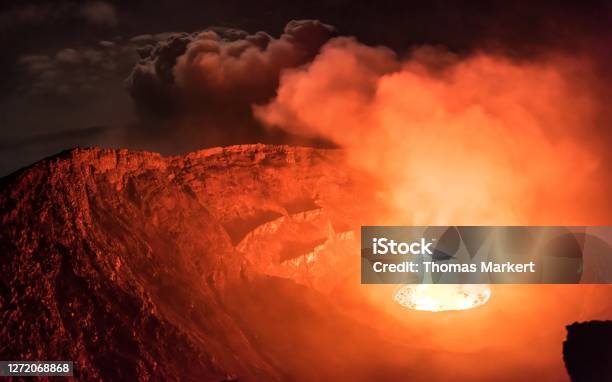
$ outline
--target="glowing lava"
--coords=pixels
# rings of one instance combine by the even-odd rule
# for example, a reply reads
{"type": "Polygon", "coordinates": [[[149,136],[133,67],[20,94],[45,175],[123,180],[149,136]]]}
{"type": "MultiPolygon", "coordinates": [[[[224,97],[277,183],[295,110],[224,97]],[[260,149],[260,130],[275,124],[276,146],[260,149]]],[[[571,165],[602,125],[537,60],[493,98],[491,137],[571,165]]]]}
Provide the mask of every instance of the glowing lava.
{"type": "Polygon", "coordinates": [[[397,290],[394,295],[394,301],[400,305],[415,310],[437,312],[443,311],[462,310],[471,309],[485,304],[489,299],[492,291],[488,285],[438,285],[420,284],[418,285],[406,285],[397,290]]]}

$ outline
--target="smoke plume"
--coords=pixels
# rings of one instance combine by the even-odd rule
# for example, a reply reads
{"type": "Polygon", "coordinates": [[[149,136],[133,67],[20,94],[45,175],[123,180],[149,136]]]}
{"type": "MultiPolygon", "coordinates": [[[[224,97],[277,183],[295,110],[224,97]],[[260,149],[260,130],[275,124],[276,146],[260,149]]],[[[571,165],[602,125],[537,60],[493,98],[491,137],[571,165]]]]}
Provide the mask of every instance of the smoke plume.
{"type": "Polygon", "coordinates": [[[601,178],[607,172],[603,149],[595,143],[597,132],[593,124],[599,118],[597,96],[588,84],[588,63],[582,59],[553,56],[522,62],[501,56],[481,53],[458,57],[443,50],[426,47],[415,50],[407,59],[400,59],[388,48],[365,46],[350,38],[336,38],[325,45],[318,56],[309,65],[284,72],[275,99],[265,106],[254,106],[255,114],[266,125],[285,129],[291,133],[325,137],[347,149],[348,163],[376,175],[384,199],[398,211],[392,223],[427,224],[599,224],[606,218],[605,183],[601,178]]]}
{"type": "MultiPolygon", "coordinates": [[[[264,103],[274,96],[282,70],[302,65],[312,60],[322,45],[335,34],[334,28],[315,20],[290,21],[279,38],[275,38],[264,32],[250,34],[240,30],[225,28],[212,28],[192,34],[183,33],[171,35],[154,46],[142,46],[139,51],[142,57],[127,81],[127,86],[150,133],[176,133],[173,137],[175,141],[185,140],[199,148],[204,146],[223,145],[249,142],[274,141],[274,135],[263,129],[252,117],[251,104],[264,103]]],[[[287,140],[285,133],[280,140],[287,140]]]]}

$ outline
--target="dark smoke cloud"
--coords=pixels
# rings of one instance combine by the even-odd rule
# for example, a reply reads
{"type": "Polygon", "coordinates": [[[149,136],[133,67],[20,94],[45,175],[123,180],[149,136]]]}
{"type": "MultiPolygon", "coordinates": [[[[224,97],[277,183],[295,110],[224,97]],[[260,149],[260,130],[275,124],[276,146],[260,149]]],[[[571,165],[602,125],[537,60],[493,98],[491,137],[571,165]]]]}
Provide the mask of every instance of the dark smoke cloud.
{"type": "MultiPolygon", "coordinates": [[[[125,82],[142,119],[142,127],[157,140],[160,136],[171,135],[175,147],[155,148],[163,150],[192,149],[190,145],[205,146],[259,141],[270,142],[292,140],[286,133],[271,133],[263,128],[252,118],[251,105],[266,102],[274,96],[280,74],[284,69],[297,67],[311,61],[323,44],[337,34],[333,27],[314,20],[290,21],[279,38],[275,38],[264,32],[250,34],[241,30],[225,28],[211,28],[195,33],[171,33],[164,36],[141,35],[132,39],[142,44],[166,37],[156,43],[141,46],[138,51],[142,58],[125,82]]],[[[135,139],[142,140],[141,131],[133,131],[135,139]]]]}
{"type": "Polygon", "coordinates": [[[21,4],[16,1],[14,6],[0,13],[0,26],[4,29],[8,30],[23,27],[32,27],[59,22],[64,22],[78,20],[83,21],[91,25],[109,28],[118,26],[118,17],[115,7],[110,3],[103,1],[88,1],[81,4],[73,1],[61,1],[54,3],[30,4],[21,4]]]}
{"type": "Polygon", "coordinates": [[[74,48],[70,47],[63,48],[52,54],[27,54],[17,58],[17,66],[21,76],[21,81],[17,84],[15,96],[54,96],[79,95],[87,97],[95,93],[102,95],[107,94],[109,84],[114,83],[117,91],[121,91],[121,85],[115,80],[123,73],[127,73],[137,60],[136,46],[130,43],[118,41],[101,41],[96,44],[74,48]]]}
{"type": "MultiPolygon", "coordinates": [[[[295,131],[264,130],[252,114],[251,104],[265,104],[276,96],[279,72],[306,65],[333,32],[333,28],[314,21],[294,22],[278,37],[288,19],[317,17],[366,45],[389,47],[401,61],[417,46],[443,46],[449,50],[449,59],[459,59],[475,51],[505,55],[524,61],[538,60],[539,55],[557,51],[569,56],[592,55],[596,67],[592,72],[600,89],[600,100],[610,100],[612,76],[609,71],[612,10],[609,2],[539,2],[526,6],[511,2],[496,0],[487,3],[434,1],[378,2],[348,0],[280,2],[264,6],[252,1],[229,2],[225,1],[165,0],[153,3],[88,0],[25,0],[0,6],[0,71],[3,75],[0,86],[0,142],[26,142],[16,151],[6,145],[0,151],[0,175],[53,153],[76,145],[101,145],[177,153],[216,145],[262,142],[270,143],[321,144],[321,140],[298,138],[295,131]],[[96,125],[110,126],[109,131],[64,140],[58,139],[43,150],[29,138],[96,125]],[[208,25],[228,25],[239,29],[209,28],[197,33],[177,33],[171,31],[200,31],[208,25]],[[124,88],[124,79],[129,76],[129,94],[124,88]],[[139,58],[138,67],[129,75],[139,58]]],[[[596,137],[604,145],[612,142],[607,103],[600,114],[601,133],[596,137]]],[[[440,59],[427,66],[433,70],[440,59]]]]}
{"type": "Polygon", "coordinates": [[[135,120],[130,98],[123,87],[123,81],[133,67],[138,58],[136,51],[137,45],[118,38],[113,40],[93,41],[88,44],[66,46],[52,50],[33,51],[15,58],[15,69],[14,88],[8,97],[0,98],[0,176],[44,157],[74,146],[100,146],[125,147],[123,129],[127,123],[135,120]],[[104,129],[94,128],[90,126],[108,126],[104,129]]]}

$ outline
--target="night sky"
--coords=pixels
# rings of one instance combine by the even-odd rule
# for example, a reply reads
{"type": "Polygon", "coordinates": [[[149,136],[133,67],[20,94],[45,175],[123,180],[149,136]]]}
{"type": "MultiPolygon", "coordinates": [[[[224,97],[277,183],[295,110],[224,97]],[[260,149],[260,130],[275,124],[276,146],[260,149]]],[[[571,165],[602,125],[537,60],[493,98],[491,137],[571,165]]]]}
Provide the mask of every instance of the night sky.
{"type": "MultiPolygon", "coordinates": [[[[0,18],[0,40],[2,44],[0,94],[0,175],[4,175],[44,157],[74,146],[124,147],[154,150],[172,154],[222,144],[261,142],[325,145],[332,143],[262,130],[250,115],[250,104],[268,101],[278,84],[278,71],[307,63],[326,40],[336,35],[353,36],[363,44],[388,46],[401,57],[417,45],[441,46],[461,56],[479,50],[507,55],[517,60],[530,60],[546,52],[589,55],[597,64],[595,70],[601,69],[602,96],[608,95],[608,64],[612,55],[612,2],[526,1],[491,1],[481,4],[475,1],[406,1],[402,2],[329,0],[291,1],[173,1],[95,1],[91,2],[39,1],[2,2],[0,18]],[[270,66],[254,67],[251,75],[219,87],[188,77],[196,86],[191,93],[176,95],[173,88],[172,66],[198,32],[211,27],[222,27],[215,32],[224,38],[215,49],[242,49],[260,44],[278,46],[281,58],[273,57],[270,66]],[[126,81],[138,61],[146,58],[170,65],[152,76],[147,65],[141,66],[131,80],[126,81]],[[298,25],[285,30],[289,21],[318,19],[322,23],[298,25]],[[156,51],[155,45],[174,37],[175,45],[156,51]],[[235,28],[249,33],[241,33],[222,28],[235,28]],[[268,34],[255,35],[260,30],[268,34]]],[[[603,138],[609,137],[608,119],[601,120],[603,138]]]]}

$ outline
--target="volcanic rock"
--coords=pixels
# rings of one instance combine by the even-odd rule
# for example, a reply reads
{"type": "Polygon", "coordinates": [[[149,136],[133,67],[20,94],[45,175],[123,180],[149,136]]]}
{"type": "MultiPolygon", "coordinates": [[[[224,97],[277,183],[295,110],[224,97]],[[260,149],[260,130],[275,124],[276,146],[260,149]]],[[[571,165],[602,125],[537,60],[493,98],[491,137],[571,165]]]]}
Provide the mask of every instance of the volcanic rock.
{"type": "MultiPolygon", "coordinates": [[[[101,149],[75,149],[50,157],[0,180],[0,360],[74,360],[76,380],[263,381],[368,380],[560,380],[565,372],[560,365],[532,369],[533,355],[520,349],[557,349],[557,337],[530,346],[530,335],[547,328],[516,324],[513,337],[526,340],[507,347],[487,347],[507,329],[508,322],[497,319],[508,310],[502,297],[468,314],[406,311],[392,301],[392,290],[359,285],[359,225],[373,224],[382,213],[379,190],[373,190],[371,179],[347,166],[341,151],[281,146],[249,145],[204,150],[183,156],[164,157],[156,153],[101,149]],[[481,338],[479,351],[454,351],[449,336],[464,338],[453,346],[481,338]]],[[[591,376],[582,365],[610,354],[595,345],[604,338],[603,331],[571,327],[564,353],[571,377],[582,381],[591,376]]],[[[597,307],[609,300],[610,292],[602,290],[589,301],[597,307]]]]}
{"type": "Polygon", "coordinates": [[[612,381],[612,321],[587,321],[589,322],[574,323],[567,326],[567,338],[563,345],[563,355],[566,367],[573,382],[585,382],[612,381]]]}
{"type": "Polygon", "coordinates": [[[255,145],[204,150],[181,157],[164,157],[156,153],[101,149],[74,149],[49,158],[2,179],[0,186],[1,252],[0,301],[0,360],[73,360],[77,377],[82,380],[266,380],[319,378],[327,372],[315,370],[301,361],[288,362],[285,355],[300,342],[304,354],[319,354],[306,342],[306,332],[286,338],[295,320],[306,319],[329,327],[321,330],[321,336],[362,330],[321,299],[316,290],[331,290],[354,273],[355,262],[345,255],[325,260],[322,248],[335,248],[339,255],[354,247],[357,216],[367,216],[362,198],[367,188],[347,175],[340,167],[341,153],[336,150],[255,145]],[[300,307],[303,300],[311,301],[311,307],[300,307]],[[321,316],[320,304],[324,305],[325,317],[321,316]],[[301,318],[290,316],[300,310],[301,318]],[[286,322],[269,322],[284,317],[286,322]]]}

